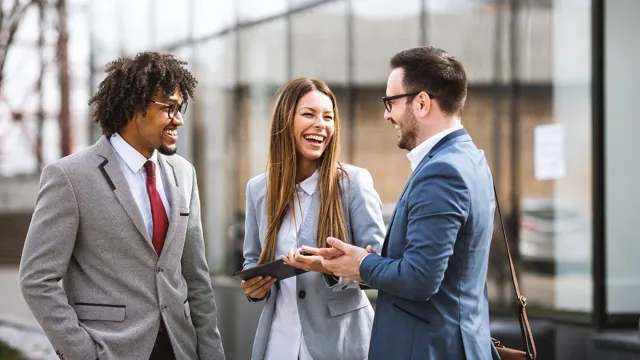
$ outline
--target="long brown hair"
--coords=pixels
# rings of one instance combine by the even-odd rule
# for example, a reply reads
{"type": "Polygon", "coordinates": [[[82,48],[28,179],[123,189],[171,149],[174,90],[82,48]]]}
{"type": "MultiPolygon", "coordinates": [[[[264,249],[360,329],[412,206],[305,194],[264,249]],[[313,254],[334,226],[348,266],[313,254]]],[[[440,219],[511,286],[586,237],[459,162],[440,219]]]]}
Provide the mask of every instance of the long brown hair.
{"type": "Polygon", "coordinates": [[[261,264],[274,260],[278,233],[288,208],[293,203],[296,184],[297,162],[296,140],[294,135],[293,126],[296,108],[299,101],[303,96],[312,91],[317,90],[328,96],[332,100],[334,116],[334,133],[326,147],[324,153],[318,161],[320,206],[318,217],[316,236],[316,244],[318,248],[327,247],[326,238],[332,236],[347,242],[347,230],[343,214],[342,191],[340,184],[341,178],[346,175],[338,161],[339,155],[339,145],[340,123],[335,96],[325,83],[321,80],[305,78],[298,78],[288,83],[281,91],[277,99],[272,115],[270,135],[270,144],[267,168],[267,190],[266,197],[267,219],[267,230],[265,242],[258,263],[261,264]]]}

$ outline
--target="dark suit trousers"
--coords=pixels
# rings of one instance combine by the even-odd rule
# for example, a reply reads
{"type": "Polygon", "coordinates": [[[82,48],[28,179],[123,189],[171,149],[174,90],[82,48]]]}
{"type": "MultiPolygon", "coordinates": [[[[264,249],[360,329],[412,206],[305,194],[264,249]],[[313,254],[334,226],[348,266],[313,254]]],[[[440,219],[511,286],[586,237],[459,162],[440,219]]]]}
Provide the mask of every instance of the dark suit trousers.
{"type": "Polygon", "coordinates": [[[175,357],[168,334],[164,331],[159,331],[155,342],[154,347],[149,360],[175,360],[175,357]]]}

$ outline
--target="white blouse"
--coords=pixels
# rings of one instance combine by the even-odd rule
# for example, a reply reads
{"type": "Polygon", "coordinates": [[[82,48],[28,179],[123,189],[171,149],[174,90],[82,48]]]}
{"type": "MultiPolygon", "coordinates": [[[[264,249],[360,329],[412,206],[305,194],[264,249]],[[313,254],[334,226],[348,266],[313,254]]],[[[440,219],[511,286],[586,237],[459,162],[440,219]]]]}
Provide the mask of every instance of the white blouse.
{"type": "MultiPolygon", "coordinates": [[[[270,333],[265,356],[265,360],[312,360],[304,341],[297,304],[296,285],[296,276],[280,281],[280,290],[277,296],[274,315],[271,325],[270,333]]],[[[298,248],[297,237],[318,183],[318,174],[317,170],[311,176],[296,186],[296,191],[294,211],[290,207],[285,216],[277,236],[276,259],[281,255],[288,256],[289,249],[293,248],[294,250],[298,248]]]]}

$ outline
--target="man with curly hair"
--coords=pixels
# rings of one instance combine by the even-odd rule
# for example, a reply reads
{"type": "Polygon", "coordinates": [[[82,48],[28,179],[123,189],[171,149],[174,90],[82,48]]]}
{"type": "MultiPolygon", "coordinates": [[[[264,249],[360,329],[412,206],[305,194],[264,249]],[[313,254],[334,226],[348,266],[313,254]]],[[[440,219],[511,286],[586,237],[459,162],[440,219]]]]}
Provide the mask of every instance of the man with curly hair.
{"type": "Polygon", "coordinates": [[[130,58],[121,58],[108,64],[106,68],[107,75],[88,104],[94,105],[93,120],[99,124],[104,135],[92,146],[46,166],[41,174],[41,185],[24,247],[20,268],[20,282],[23,296],[61,359],[77,360],[96,359],[225,359],[217,323],[217,311],[205,256],[197,183],[193,165],[175,153],[178,133],[188,101],[193,95],[197,82],[182,62],[168,54],[145,52],[130,58]]]}

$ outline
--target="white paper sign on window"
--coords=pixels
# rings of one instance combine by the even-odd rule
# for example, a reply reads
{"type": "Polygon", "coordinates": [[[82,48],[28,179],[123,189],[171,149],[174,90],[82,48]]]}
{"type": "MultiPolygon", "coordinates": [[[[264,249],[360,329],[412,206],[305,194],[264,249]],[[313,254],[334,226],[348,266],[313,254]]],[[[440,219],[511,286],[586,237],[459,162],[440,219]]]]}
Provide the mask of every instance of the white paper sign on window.
{"type": "Polygon", "coordinates": [[[534,162],[535,178],[538,180],[549,180],[560,179],[564,177],[566,173],[565,154],[565,128],[564,124],[554,124],[550,125],[544,125],[536,127],[534,131],[534,162]]]}

